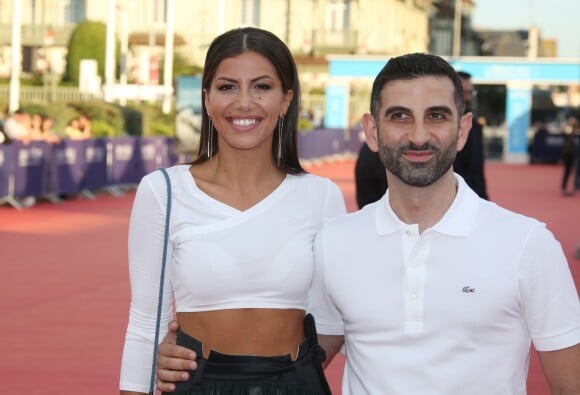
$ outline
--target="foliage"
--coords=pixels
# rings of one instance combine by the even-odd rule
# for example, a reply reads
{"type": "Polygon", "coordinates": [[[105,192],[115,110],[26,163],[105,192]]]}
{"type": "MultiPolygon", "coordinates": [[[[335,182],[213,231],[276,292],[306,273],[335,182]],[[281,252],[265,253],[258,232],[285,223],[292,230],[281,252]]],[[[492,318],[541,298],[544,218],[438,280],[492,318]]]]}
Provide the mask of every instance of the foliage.
{"type": "Polygon", "coordinates": [[[158,121],[154,122],[153,122],[149,125],[148,132],[150,136],[161,136],[172,137],[174,134],[174,128],[173,124],[164,123],[158,121]]]}
{"type": "MultiPolygon", "coordinates": [[[[98,74],[104,82],[105,75],[106,37],[106,25],[101,22],[95,22],[86,20],[78,24],[73,31],[70,37],[68,45],[68,51],[66,57],[66,67],[63,80],[66,82],[70,82],[77,86],[79,85],[80,71],[80,63],[82,59],[95,59],[97,62],[98,74]]],[[[117,70],[119,70],[120,48],[118,42],[116,48],[117,56],[115,57],[117,62],[117,70]]]]}
{"type": "Polygon", "coordinates": [[[71,107],[65,102],[53,102],[46,106],[46,115],[50,116],[54,121],[54,126],[53,126],[55,133],[60,135],[64,135],[64,131],[66,127],[70,120],[79,116],[80,115],[78,111],[72,107],[71,107]]]}
{"type": "Polygon", "coordinates": [[[117,130],[110,124],[104,120],[100,119],[96,119],[91,121],[92,131],[93,138],[97,138],[110,137],[108,138],[117,137],[120,135],[118,130],[117,130]]]}
{"type": "MultiPolygon", "coordinates": [[[[174,133],[174,110],[168,114],[163,113],[160,105],[145,103],[122,106],[101,101],[89,101],[66,103],[68,102],[52,102],[47,104],[31,103],[21,103],[21,109],[29,114],[38,113],[49,116],[54,119],[54,131],[62,136],[67,125],[70,120],[84,114],[91,119],[93,137],[118,137],[126,135],[137,136],[161,136],[172,137],[174,133]]],[[[7,107],[8,102],[0,102],[0,106],[7,107]]]]}
{"type": "Polygon", "coordinates": [[[159,105],[155,105],[143,103],[139,105],[135,104],[129,107],[136,111],[139,111],[142,117],[142,136],[173,136],[174,126],[174,120],[175,114],[173,111],[168,114],[163,113],[159,105]]]}
{"type": "Polygon", "coordinates": [[[325,88],[323,87],[313,87],[307,92],[311,95],[320,95],[324,96],[325,94],[325,88]]]}
{"type": "Polygon", "coordinates": [[[48,115],[46,105],[34,103],[23,103],[20,107],[21,110],[29,114],[33,114],[37,113],[43,115],[48,115]]]}
{"type": "Polygon", "coordinates": [[[313,125],[312,121],[306,118],[300,118],[298,122],[298,130],[301,131],[309,131],[314,129],[314,125],[313,125]]]}
{"type": "Polygon", "coordinates": [[[123,116],[119,107],[102,101],[93,100],[73,103],[68,104],[79,113],[84,114],[90,118],[93,124],[96,121],[100,120],[106,123],[112,127],[114,132],[110,137],[121,136],[125,134],[125,125],[123,116]]]}

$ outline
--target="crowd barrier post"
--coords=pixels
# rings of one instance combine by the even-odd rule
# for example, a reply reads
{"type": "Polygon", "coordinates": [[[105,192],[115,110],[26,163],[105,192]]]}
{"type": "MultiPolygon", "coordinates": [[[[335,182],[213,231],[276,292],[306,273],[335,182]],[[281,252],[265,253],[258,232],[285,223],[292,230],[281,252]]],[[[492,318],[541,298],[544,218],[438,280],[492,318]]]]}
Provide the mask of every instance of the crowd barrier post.
{"type": "Polygon", "coordinates": [[[113,154],[114,147],[113,140],[107,137],[106,142],[106,167],[107,181],[107,185],[104,189],[114,196],[117,197],[123,196],[124,194],[120,187],[114,184],[113,179],[113,170],[114,152],[113,154]]]}
{"type": "Polygon", "coordinates": [[[19,142],[12,142],[16,150],[16,157],[14,194],[15,198],[40,197],[45,194],[47,186],[48,166],[49,146],[46,142],[34,141],[27,144],[19,142]]]}
{"type": "Polygon", "coordinates": [[[0,145],[0,205],[9,204],[13,207],[19,210],[23,208],[19,201],[14,197],[15,185],[15,177],[14,170],[16,162],[16,158],[15,151],[16,153],[15,145],[9,143],[9,145],[0,145]]]}
{"type": "Polygon", "coordinates": [[[107,143],[105,139],[100,138],[96,139],[87,140],[84,149],[85,166],[84,173],[81,185],[82,194],[87,197],[93,199],[95,198],[94,191],[107,187],[107,143]]]}

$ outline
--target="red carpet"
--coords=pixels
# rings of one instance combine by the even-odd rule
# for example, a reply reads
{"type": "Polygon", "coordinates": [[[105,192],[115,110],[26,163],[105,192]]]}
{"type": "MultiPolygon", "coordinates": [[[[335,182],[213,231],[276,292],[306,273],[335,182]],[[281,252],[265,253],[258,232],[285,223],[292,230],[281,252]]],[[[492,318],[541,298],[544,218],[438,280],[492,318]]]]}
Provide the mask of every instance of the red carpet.
{"type": "MultiPolygon", "coordinates": [[[[3,316],[0,322],[0,392],[19,394],[118,394],[118,372],[129,301],[126,255],[126,240],[127,224],[133,192],[119,198],[101,194],[93,201],[79,199],[67,201],[60,205],[43,202],[32,208],[20,211],[7,206],[0,207],[0,231],[2,295],[0,306],[3,316]]],[[[508,165],[491,163],[487,165],[488,189],[493,200],[506,207],[537,218],[547,223],[565,249],[576,283],[580,288],[580,261],[574,258],[574,249],[580,241],[580,193],[572,197],[561,197],[559,187],[562,169],[558,166],[508,165]]],[[[349,210],[355,210],[353,174],[353,160],[344,160],[309,166],[311,172],[333,178],[343,190],[349,210]]],[[[528,382],[530,395],[549,394],[537,360],[534,354],[528,382]]],[[[344,360],[338,356],[327,372],[336,394],[340,394],[340,378],[344,360]]]]}

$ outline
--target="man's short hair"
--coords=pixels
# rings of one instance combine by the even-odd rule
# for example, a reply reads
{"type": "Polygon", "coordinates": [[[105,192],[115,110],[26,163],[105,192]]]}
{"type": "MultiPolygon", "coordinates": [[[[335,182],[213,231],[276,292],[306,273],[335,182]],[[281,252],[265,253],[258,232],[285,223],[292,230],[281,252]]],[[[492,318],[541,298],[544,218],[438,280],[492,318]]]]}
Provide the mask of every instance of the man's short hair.
{"type": "Polygon", "coordinates": [[[457,71],[458,76],[463,79],[471,79],[472,77],[473,76],[469,73],[464,71],[457,71]]]}
{"type": "Polygon", "coordinates": [[[425,76],[446,77],[450,79],[454,86],[454,98],[459,114],[463,114],[465,108],[461,81],[458,74],[449,63],[439,56],[423,53],[413,53],[391,58],[378,74],[374,81],[371,94],[371,104],[370,109],[371,113],[376,119],[381,103],[380,93],[386,83],[395,80],[410,80],[425,76]]]}

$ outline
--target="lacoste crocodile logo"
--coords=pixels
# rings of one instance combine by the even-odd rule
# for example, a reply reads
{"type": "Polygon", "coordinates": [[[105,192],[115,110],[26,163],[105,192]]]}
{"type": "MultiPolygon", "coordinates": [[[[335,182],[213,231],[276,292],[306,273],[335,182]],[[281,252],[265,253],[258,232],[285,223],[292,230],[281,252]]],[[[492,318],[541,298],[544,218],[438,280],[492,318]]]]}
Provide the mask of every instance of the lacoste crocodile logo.
{"type": "Polygon", "coordinates": [[[465,293],[475,293],[475,289],[468,286],[466,286],[462,288],[462,292],[465,293]]]}

